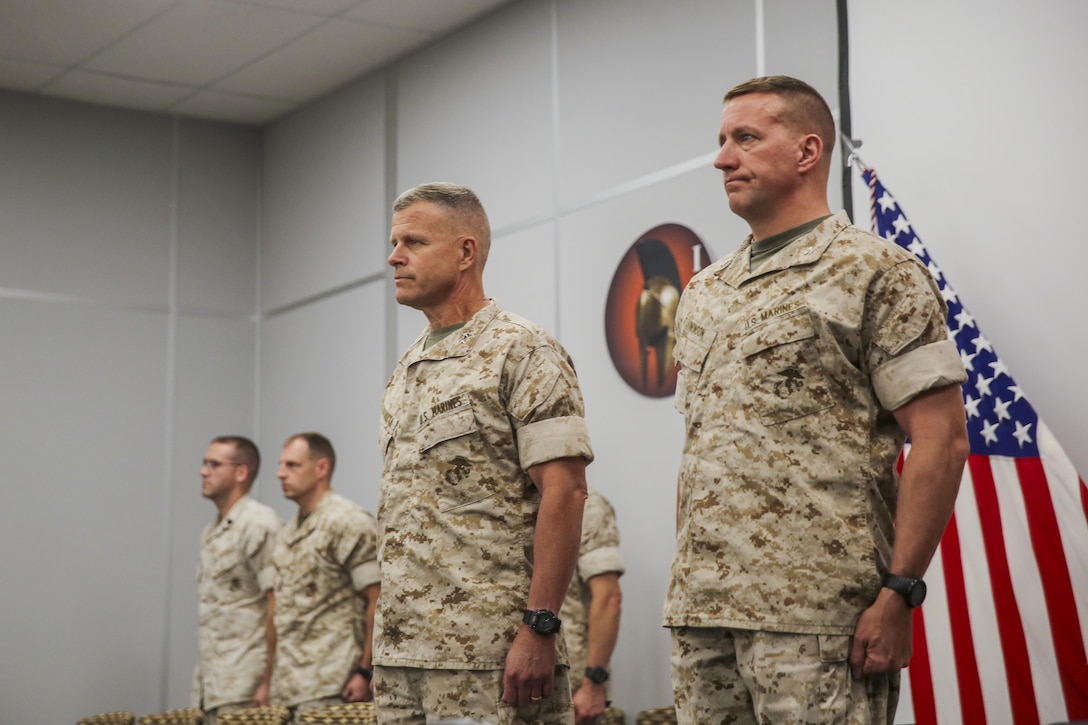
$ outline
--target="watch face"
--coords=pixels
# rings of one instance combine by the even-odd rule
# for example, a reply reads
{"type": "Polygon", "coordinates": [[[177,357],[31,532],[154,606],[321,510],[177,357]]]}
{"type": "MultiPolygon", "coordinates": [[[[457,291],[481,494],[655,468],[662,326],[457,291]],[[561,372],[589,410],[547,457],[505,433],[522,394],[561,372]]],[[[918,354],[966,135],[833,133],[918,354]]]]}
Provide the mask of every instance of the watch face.
{"type": "Polygon", "coordinates": [[[534,630],[541,634],[553,634],[558,632],[560,620],[549,612],[545,611],[541,611],[538,615],[534,630]]]}
{"type": "Polygon", "coordinates": [[[927,588],[925,582],[920,579],[915,581],[914,585],[910,588],[909,597],[910,606],[913,608],[920,606],[925,600],[927,592],[927,588]]]}
{"type": "Polygon", "coordinates": [[[532,611],[525,610],[523,620],[532,630],[538,634],[545,635],[555,634],[559,630],[561,623],[560,619],[549,611],[544,609],[532,611]]]}

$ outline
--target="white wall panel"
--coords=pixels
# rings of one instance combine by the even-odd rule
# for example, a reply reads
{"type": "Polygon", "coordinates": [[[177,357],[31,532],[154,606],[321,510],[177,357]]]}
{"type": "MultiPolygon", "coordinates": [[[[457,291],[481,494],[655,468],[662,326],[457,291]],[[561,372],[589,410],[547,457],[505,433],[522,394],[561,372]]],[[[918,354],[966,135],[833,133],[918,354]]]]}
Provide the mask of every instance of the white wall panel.
{"type": "Polygon", "coordinates": [[[399,66],[397,122],[397,193],[423,182],[446,181],[464,184],[477,192],[487,209],[494,229],[515,221],[551,213],[554,209],[551,43],[552,13],[548,2],[519,2],[509,6],[433,46],[404,60],[399,66]]]}
{"type": "Polygon", "coordinates": [[[558,323],[555,224],[550,222],[493,239],[492,247],[484,278],[485,293],[496,300],[501,307],[529,319],[554,335],[558,335],[558,323]]]}
{"type": "Polygon", "coordinates": [[[285,313],[263,322],[261,342],[261,450],[268,462],[268,496],[263,499],[285,514],[294,515],[298,510],[293,502],[285,501],[273,473],[284,441],[292,434],[313,430],[326,435],[334,445],[338,459],[332,487],[375,513],[381,470],[378,442],[380,418],[380,401],[386,380],[383,351],[384,285],[379,281],[285,313]]]}
{"type": "Polygon", "coordinates": [[[835,0],[763,0],[766,74],[771,75],[789,75],[804,80],[822,94],[833,110],[838,107],[838,50],[836,5],[835,0]]]}
{"type": "Polygon", "coordinates": [[[253,314],[256,304],[256,257],[261,137],[259,131],[246,127],[190,121],[180,123],[179,144],[178,236],[178,304],[184,309],[220,310],[253,314]]]}
{"type": "Polygon", "coordinates": [[[715,150],[718,127],[706,121],[719,115],[721,97],[729,87],[756,74],[754,3],[711,0],[686,0],[680,3],[665,3],[654,0],[561,0],[558,4],[559,183],[561,206],[566,206],[607,189],[715,150]]]}
{"type": "Polygon", "coordinates": [[[372,76],[266,129],[262,213],[262,309],[271,310],[371,275],[382,268],[387,251],[388,225],[384,187],[385,175],[384,86],[380,76],[372,76]]]}
{"type": "Polygon", "coordinates": [[[4,486],[11,499],[0,510],[4,555],[0,560],[0,612],[0,651],[4,652],[0,678],[0,723],[64,723],[97,711],[125,708],[150,711],[157,707],[162,664],[167,561],[164,403],[167,393],[167,336],[163,315],[0,299],[0,339],[4,340],[0,381],[0,460],[4,461],[4,486]]]}
{"type": "MultiPolygon", "coordinates": [[[[823,96],[829,105],[839,128],[840,104],[838,85],[838,38],[836,4],[835,0],[764,0],[763,9],[764,18],[766,74],[771,75],[790,75],[809,83],[823,96]]],[[[842,186],[843,166],[840,144],[837,139],[831,148],[832,163],[828,187],[828,201],[833,212],[843,208],[842,186]]],[[[854,216],[863,225],[867,224],[868,213],[866,206],[855,210],[854,216]]]]}
{"type": "Polygon", "coordinates": [[[91,297],[132,304],[166,304],[166,288],[163,282],[168,270],[171,169],[172,122],[165,117],[109,109],[4,92],[0,96],[0,215],[4,219],[0,231],[0,287],[91,297]]]}
{"type": "MultiPolygon", "coordinates": [[[[623,629],[613,661],[615,672],[615,701],[628,712],[672,703],[669,685],[669,638],[660,621],[674,545],[675,486],[683,438],[682,417],[674,410],[672,398],[647,398],[630,389],[615,370],[606,344],[604,320],[606,301],[614,271],[630,246],[649,229],[665,223],[682,223],[698,235],[716,260],[736,248],[748,229],[729,212],[719,173],[708,167],[626,195],[562,219],[560,226],[561,273],[560,294],[562,341],[575,360],[586,402],[586,412],[596,458],[588,470],[588,480],[611,500],[616,509],[628,571],[623,578],[624,600],[623,629]]],[[[717,114],[709,108],[705,124],[716,130],[717,114]]]]}
{"type": "MultiPolygon", "coordinates": [[[[902,206],[914,228],[984,333],[1081,473],[1088,473],[1088,422],[1082,412],[1088,404],[1088,389],[1083,384],[1083,361],[1088,355],[1088,335],[1082,318],[1088,302],[1083,273],[1088,254],[1080,239],[1082,202],[1088,194],[1088,178],[1080,171],[1088,162],[1088,149],[1079,142],[1088,108],[1079,73],[1088,66],[1088,47],[1081,37],[1088,24],[1088,5],[1072,0],[1055,0],[1029,5],[970,1],[948,4],[929,0],[904,6],[853,2],[849,4],[854,135],[864,140],[861,154],[902,206]]],[[[856,209],[868,210],[867,187],[859,180],[855,182],[856,209]]]]}

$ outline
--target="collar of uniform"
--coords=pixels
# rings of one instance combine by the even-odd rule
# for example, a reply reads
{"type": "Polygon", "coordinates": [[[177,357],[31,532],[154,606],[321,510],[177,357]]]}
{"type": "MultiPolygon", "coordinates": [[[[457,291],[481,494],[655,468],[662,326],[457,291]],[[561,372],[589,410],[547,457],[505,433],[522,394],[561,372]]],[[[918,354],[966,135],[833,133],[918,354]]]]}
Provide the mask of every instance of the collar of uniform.
{"type": "Polygon", "coordinates": [[[842,230],[849,226],[850,221],[845,211],[841,211],[823,220],[814,230],[800,236],[753,271],[749,271],[752,237],[749,235],[727,265],[722,268],[718,277],[735,288],[750,280],[768,273],[803,265],[815,263],[822,255],[842,230]]]}
{"type": "Polygon", "coordinates": [[[225,516],[218,517],[213,528],[213,533],[218,533],[227,530],[244,507],[249,498],[248,494],[245,494],[233,504],[225,516]]]}
{"type": "Polygon", "coordinates": [[[490,299],[488,304],[480,310],[460,329],[423,351],[423,346],[430,332],[429,328],[424,330],[412,347],[413,354],[408,364],[423,360],[439,360],[463,356],[468,354],[474,345],[476,340],[486,327],[502,310],[494,299],[490,299]]]}
{"type": "Polygon", "coordinates": [[[328,489],[315,507],[305,518],[300,524],[298,521],[298,515],[294,516],[293,523],[296,528],[290,533],[289,540],[289,545],[293,545],[309,535],[317,528],[317,522],[320,513],[336,495],[332,489],[328,489]]]}

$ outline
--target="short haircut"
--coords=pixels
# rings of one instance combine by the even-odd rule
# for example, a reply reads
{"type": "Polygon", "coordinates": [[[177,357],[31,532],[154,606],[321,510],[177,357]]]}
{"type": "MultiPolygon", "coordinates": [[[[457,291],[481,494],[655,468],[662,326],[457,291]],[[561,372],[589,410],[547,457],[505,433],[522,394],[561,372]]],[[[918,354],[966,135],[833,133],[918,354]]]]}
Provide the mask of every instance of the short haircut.
{"type": "Polygon", "coordinates": [[[393,212],[400,212],[417,203],[428,202],[438,205],[450,212],[462,223],[467,231],[478,240],[478,250],[480,258],[481,268],[486,261],[490,246],[490,226],[487,214],[477,195],[468,187],[446,182],[432,182],[417,186],[404,192],[394,201],[393,212]]]}
{"type": "Polygon", "coordinates": [[[252,485],[258,474],[260,465],[260,455],[257,446],[248,438],[241,436],[230,435],[215,437],[210,443],[228,444],[234,446],[236,459],[233,463],[247,465],[248,474],[246,482],[247,487],[252,485]]]}
{"type": "Polygon", "coordinates": [[[724,95],[723,104],[742,95],[762,93],[775,95],[784,100],[787,107],[787,117],[779,120],[800,133],[815,133],[821,138],[828,158],[836,143],[834,118],[826,101],[813,87],[801,80],[787,76],[778,75],[755,78],[741,83],[735,86],[724,95]]]}
{"type": "Polygon", "coordinates": [[[325,457],[329,462],[329,478],[331,479],[336,463],[336,456],[335,451],[331,442],[328,438],[321,434],[316,432],[305,432],[293,435],[287,439],[284,445],[285,447],[296,440],[302,440],[306,442],[309,448],[310,460],[315,461],[325,457]]]}

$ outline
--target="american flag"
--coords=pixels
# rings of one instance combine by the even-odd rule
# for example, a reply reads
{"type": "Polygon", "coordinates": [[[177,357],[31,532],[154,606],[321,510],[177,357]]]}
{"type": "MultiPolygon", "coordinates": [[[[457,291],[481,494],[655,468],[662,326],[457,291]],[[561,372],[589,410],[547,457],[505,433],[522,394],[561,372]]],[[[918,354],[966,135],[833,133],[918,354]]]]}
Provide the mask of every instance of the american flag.
{"type": "Polygon", "coordinates": [[[898,720],[920,724],[1037,725],[1088,719],[1088,489],[1057,442],[929,254],[899,206],[870,169],[861,170],[871,192],[871,224],[876,233],[915,254],[929,268],[949,306],[948,326],[969,376],[963,388],[971,450],[954,513],[927,574],[929,598],[914,614],[913,658],[904,675],[898,720]]]}

